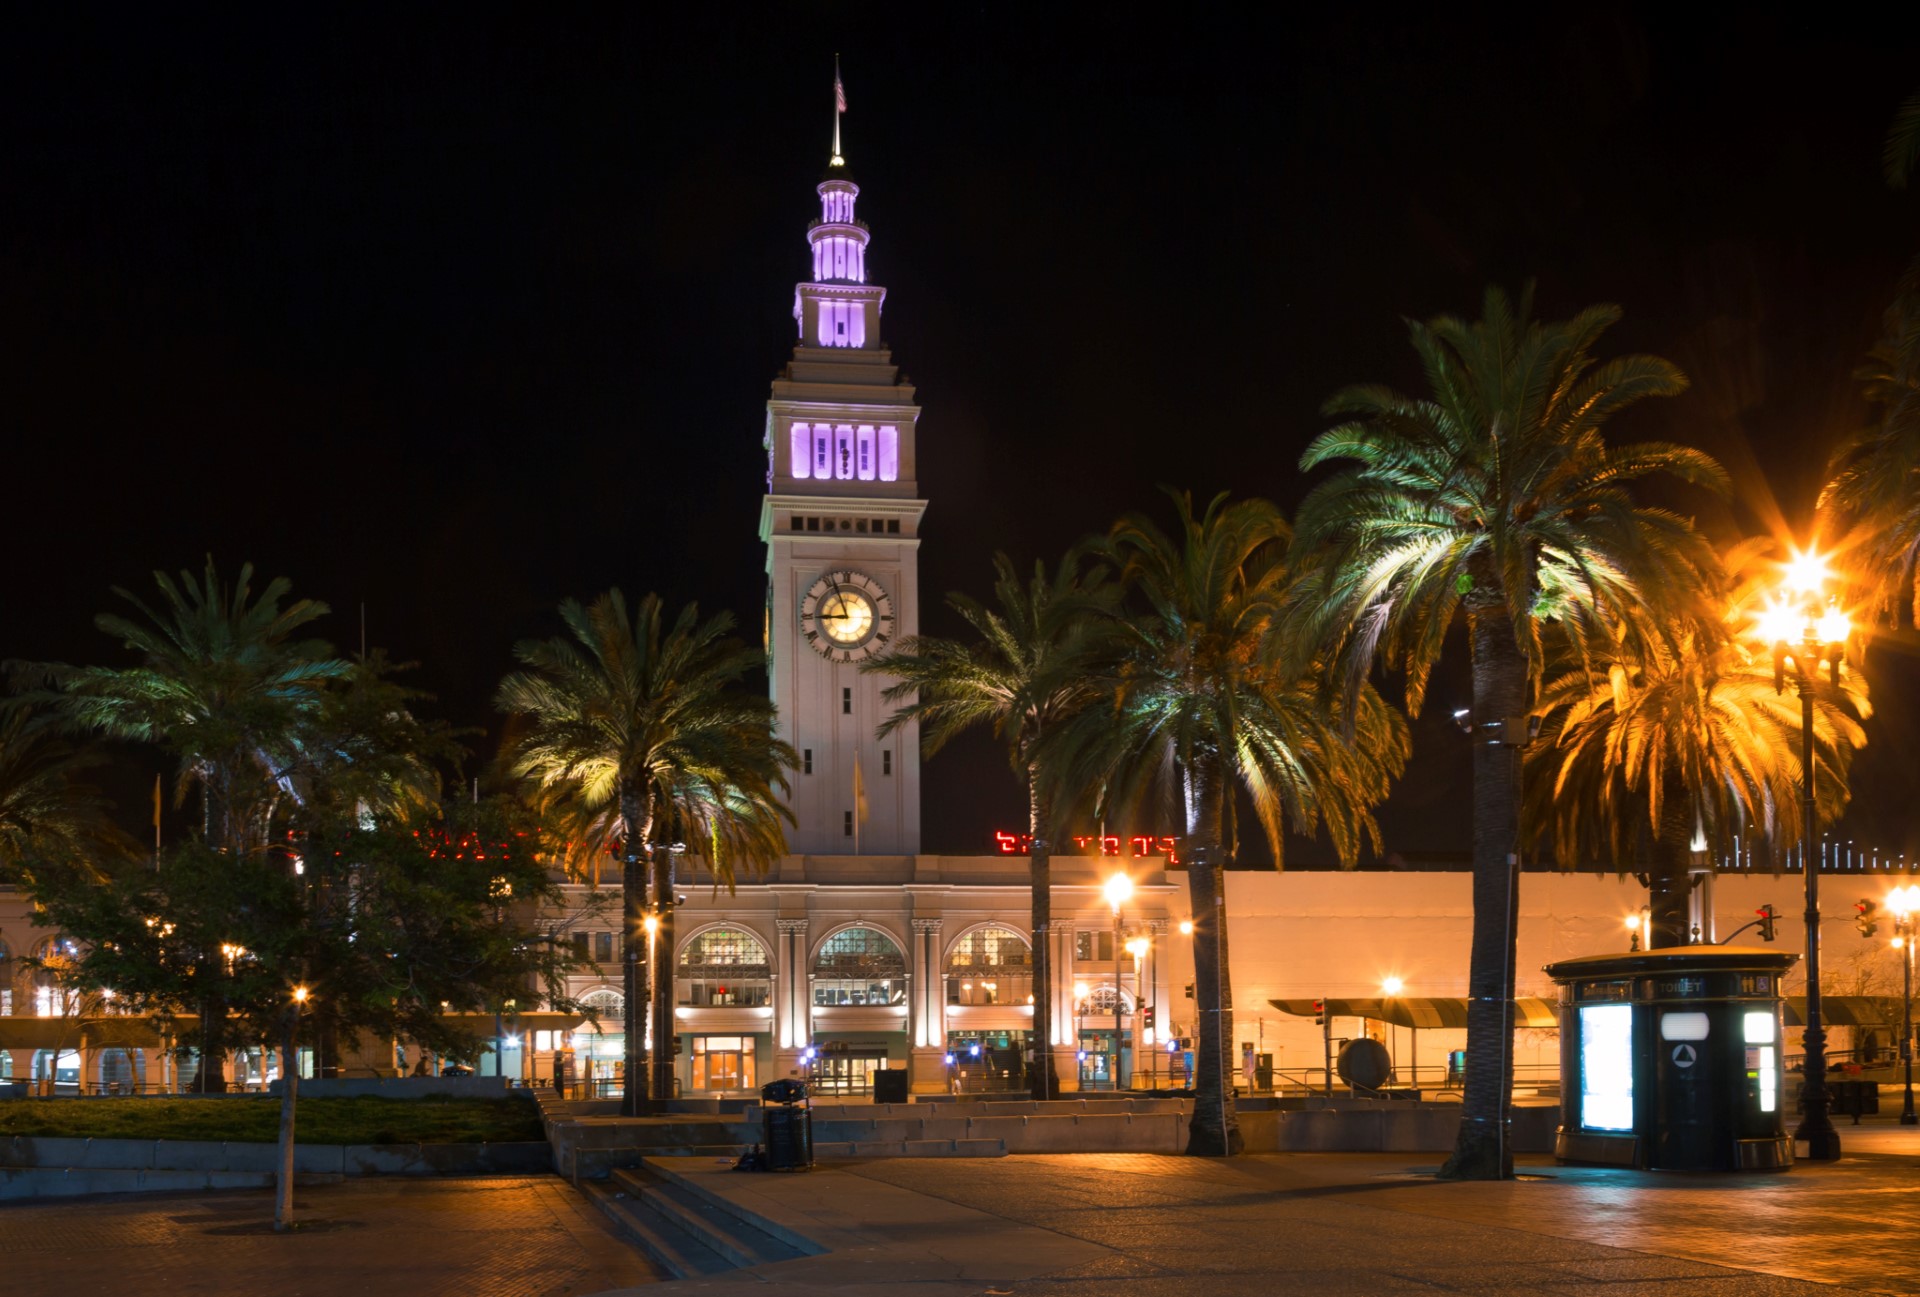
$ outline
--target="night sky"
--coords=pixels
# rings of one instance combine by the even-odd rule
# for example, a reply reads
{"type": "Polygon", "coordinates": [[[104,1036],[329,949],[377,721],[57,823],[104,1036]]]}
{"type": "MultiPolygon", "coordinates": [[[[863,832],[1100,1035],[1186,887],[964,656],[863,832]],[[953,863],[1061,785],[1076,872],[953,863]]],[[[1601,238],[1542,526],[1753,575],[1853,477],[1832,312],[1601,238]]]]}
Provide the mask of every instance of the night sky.
{"type": "MultiPolygon", "coordinates": [[[[1877,157],[1894,106],[1920,86],[1920,23],[1806,5],[1769,17],[1654,5],[1513,16],[1374,7],[1326,18],[1294,6],[1205,28],[1173,12],[1142,22],[976,5],[917,22],[865,6],[743,6],[698,28],[663,29],[646,6],[560,22],[450,8],[425,14],[304,10],[208,17],[165,6],[11,13],[0,30],[1,533],[14,560],[0,593],[0,658],[118,662],[122,651],[90,624],[116,585],[150,589],[152,569],[247,561],[335,608],[323,633],[354,648],[364,603],[370,643],[422,666],[414,678],[490,757],[500,730],[489,700],[517,638],[556,632],[555,603],[614,585],[735,612],[748,636],[760,631],[764,400],[795,336],[789,311],[829,140],[833,54],[845,67],[845,148],[873,234],[868,274],[888,289],[885,337],[921,392],[922,590],[982,589],[993,548],[1046,557],[1129,509],[1165,510],[1158,485],[1266,494],[1291,511],[1309,483],[1293,468],[1329,392],[1354,380],[1417,383],[1401,317],[1475,310],[1485,284],[1537,277],[1543,315],[1613,300],[1627,312],[1602,349],[1663,353],[1694,378],[1691,393],[1619,420],[1615,436],[1682,439],[1719,455],[1741,484],[1732,508],[1686,499],[1716,535],[1804,526],[1832,440],[1865,416],[1849,375],[1920,236],[1920,194],[1887,191],[1877,157]]],[[[1920,753],[1920,689],[1910,645],[1888,642],[1849,834],[1919,852],[1908,778],[1920,753]]],[[[1445,717],[1466,692],[1458,670],[1436,684],[1409,778],[1382,815],[1395,850],[1465,851],[1462,742],[1445,717]]],[[[1022,815],[1015,787],[983,740],[930,766],[926,849],[969,853],[1022,815]]],[[[137,826],[155,758],[129,752],[115,781],[137,826]]]]}

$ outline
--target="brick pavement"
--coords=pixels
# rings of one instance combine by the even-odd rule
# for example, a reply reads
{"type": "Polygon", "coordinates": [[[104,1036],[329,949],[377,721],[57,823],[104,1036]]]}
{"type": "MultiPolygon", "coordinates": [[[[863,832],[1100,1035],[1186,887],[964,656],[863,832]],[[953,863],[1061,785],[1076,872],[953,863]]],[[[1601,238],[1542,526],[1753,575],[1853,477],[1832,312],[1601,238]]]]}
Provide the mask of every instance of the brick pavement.
{"type": "Polygon", "coordinates": [[[363,1294],[460,1294],[464,1297],[558,1297],[650,1283],[657,1274],[643,1256],[620,1241],[585,1200],[552,1176],[352,1180],[298,1191],[295,1218],[320,1226],[284,1237],[256,1231],[272,1214],[271,1195],[253,1191],[0,1206],[0,1278],[9,1292],[227,1294],[271,1293],[278,1297],[359,1297],[363,1294]]]}
{"type": "Polygon", "coordinates": [[[1222,1162],[1143,1154],[1016,1156],[998,1159],[905,1159],[836,1164],[806,1176],[737,1176],[715,1168],[701,1177],[706,1188],[834,1248],[821,1255],[661,1286],[659,1296],[745,1297],[861,1291],[940,1297],[1009,1293],[1024,1297],[1233,1297],[1238,1294],[1353,1295],[1470,1292],[1479,1297],[1601,1293],[1608,1297],[1820,1297],[1849,1292],[1920,1293],[1920,1130],[1884,1126],[1853,1131],[1842,1162],[1746,1176],[1684,1176],[1561,1166],[1529,1158],[1520,1180],[1450,1185],[1433,1179],[1438,1157],[1413,1154],[1264,1154],[1222,1162]]]}

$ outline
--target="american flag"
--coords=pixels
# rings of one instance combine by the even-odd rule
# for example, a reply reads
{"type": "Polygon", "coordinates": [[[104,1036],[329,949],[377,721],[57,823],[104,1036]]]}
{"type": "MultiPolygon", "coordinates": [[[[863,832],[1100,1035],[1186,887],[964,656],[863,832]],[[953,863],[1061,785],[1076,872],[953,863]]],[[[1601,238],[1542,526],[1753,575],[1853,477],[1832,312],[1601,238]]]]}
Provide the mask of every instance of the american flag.
{"type": "Polygon", "coordinates": [[[843,86],[837,71],[834,86],[837,112],[844,113],[847,109],[847,104],[843,86]]]}

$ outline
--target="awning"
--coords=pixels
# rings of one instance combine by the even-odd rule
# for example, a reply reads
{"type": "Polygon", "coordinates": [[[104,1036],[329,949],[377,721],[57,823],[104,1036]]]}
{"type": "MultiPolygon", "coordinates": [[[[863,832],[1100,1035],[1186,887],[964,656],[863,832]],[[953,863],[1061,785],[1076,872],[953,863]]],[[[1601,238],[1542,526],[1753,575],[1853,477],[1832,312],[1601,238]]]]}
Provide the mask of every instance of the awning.
{"type": "MultiPolygon", "coordinates": [[[[1901,1016],[1901,1001],[1899,997],[1822,995],[1822,1015],[1824,1024],[1881,1028],[1897,1025],[1901,1016]]],[[[1803,1027],[1805,1023],[1805,997],[1794,997],[1784,1000],[1784,1021],[1787,1026],[1803,1027]]]]}
{"type": "MultiPolygon", "coordinates": [[[[1273,999],[1268,1002],[1284,1013],[1307,1017],[1317,1016],[1316,1003],[1323,1003],[1331,1016],[1364,1018],[1411,1028],[1464,1028],[1467,1024],[1467,999],[1463,997],[1394,997],[1390,998],[1338,998],[1321,1001],[1306,999],[1273,999]]],[[[1515,1000],[1515,1027],[1552,1028],[1559,1026],[1556,1004],[1545,999],[1522,996],[1515,1000]]]]}

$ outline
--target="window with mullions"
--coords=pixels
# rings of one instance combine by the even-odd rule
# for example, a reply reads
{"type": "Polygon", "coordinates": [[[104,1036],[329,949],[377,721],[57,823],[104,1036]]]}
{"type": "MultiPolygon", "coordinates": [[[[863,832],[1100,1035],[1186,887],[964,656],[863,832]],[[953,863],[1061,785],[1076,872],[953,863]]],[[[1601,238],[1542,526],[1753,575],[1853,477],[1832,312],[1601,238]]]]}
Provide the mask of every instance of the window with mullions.
{"type": "Polygon", "coordinates": [[[1103,930],[1095,932],[1083,931],[1075,933],[1075,959],[1081,962],[1102,962],[1110,964],[1114,959],[1113,933],[1103,930]]]}
{"type": "Polygon", "coordinates": [[[691,941],[681,955],[678,985],[678,1004],[697,1007],[757,1007],[771,1004],[771,966],[765,946],[752,934],[736,928],[717,928],[701,933],[691,941]]]}
{"type": "Polygon", "coordinates": [[[947,1002],[952,1005],[1025,1005],[1031,997],[1031,953],[1025,940],[1009,929],[989,926],[963,935],[949,957],[947,975],[947,1002]]]}
{"type": "Polygon", "coordinates": [[[898,945],[884,933],[868,927],[854,927],[833,935],[823,946],[814,964],[813,1004],[820,1006],[890,1005],[906,1003],[906,964],[898,945]]]}

